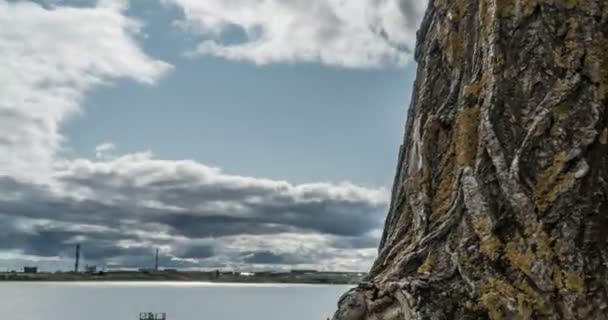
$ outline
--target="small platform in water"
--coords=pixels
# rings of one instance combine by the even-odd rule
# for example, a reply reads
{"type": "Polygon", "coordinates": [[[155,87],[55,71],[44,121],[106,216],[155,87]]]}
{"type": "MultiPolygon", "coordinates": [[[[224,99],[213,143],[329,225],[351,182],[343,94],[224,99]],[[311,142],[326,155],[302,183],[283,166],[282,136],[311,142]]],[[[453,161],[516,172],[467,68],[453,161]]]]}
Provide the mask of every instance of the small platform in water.
{"type": "Polygon", "coordinates": [[[166,315],[166,313],[140,313],[139,316],[139,320],[167,320],[166,315]]]}

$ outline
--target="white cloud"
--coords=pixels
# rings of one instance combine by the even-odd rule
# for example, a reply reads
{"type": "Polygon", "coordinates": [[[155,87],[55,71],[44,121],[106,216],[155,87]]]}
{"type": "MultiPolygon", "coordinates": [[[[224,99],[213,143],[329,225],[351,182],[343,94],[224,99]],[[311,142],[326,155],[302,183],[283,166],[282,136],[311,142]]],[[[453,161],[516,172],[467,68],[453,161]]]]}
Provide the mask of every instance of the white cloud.
{"type": "Polygon", "coordinates": [[[370,4],[370,8],[368,11],[369,24],[375,31],[384,35],[388,41],[399,46],[405,46],[412,49],[415,45],[416,37],[415,31],[427,5],[427,0],[367,0],[370,4]]]}
{"type": "Polygon", "coordinates": [[[95,147],[95,157],[100,160],[104,160],[113,158],[116,150],[116,148],[115,144],[111,143],[103,143],[95,147]]]}
{"type": "MultiPolygon", "coordinates": [[[[252,232],[273,234],[278,231],[301,230],[344,236],[359,236],[380,227],[388,198],[388,190],[361,187],[348,183],[337,184],[321,183],[295,185],[288,182],[227,174],[218,169],[193,161],[171,161],[155,159],[150,153],[124,155],[111,160],[95,161],[80,159],[63,162],[54,176],[66,192],[60,195],[69,199],[78,198],[80,202],[90,201],[114,208],[115,212],[140,212],[138,218],[122,215],[121,219],[132,219],[169,225],[179,234],[194,237],[222,236],[252,232]],[[166,216],[156,218],[157,212],[164,212],[166,216]]],[[[94,213],[94,208],[85,210],[94,213]]]]}
{"type": "Polygon", "coordinates": [[[0,66],[0,155],[0,174],[18,175],[27,178],[42,178],[50,172],[54,157],[62,150],[63,137],[60,132],[60,126],[68,117],[78,112],[83,95],[93,87],[120,77],[129,78],[143,83],[152,84],[171,68],[167,63],[150,58],[139,48],[131,35],[140,29],[139,23],[123,15],[121,1],[102,1],[99,6],[88,8],[75,8],[56,6],[52,9],[46,9],[30,1],[12,2],[0,0],[0,55],[2,59],[0,66]]]}
{"type": "Polygon", "coordinates": [[[261,64],[280,62],[317,62],[345,67],[376,67],[386,65],[402,65],[411,60],[409,50],[414,46],[417,21],[421,15],[426,1],[406,0],[271,0],[263,1],[241,0],[163,0],[178,5],[184,12],[184,20],[179,22],[181,26],[209,38],[198,45],[194,54],[211,55],[233,60],[243,60],[261,64]],[[246,34],[246,40],[239,43],[222,43],[223,34],[237,27],[246,34]]]}

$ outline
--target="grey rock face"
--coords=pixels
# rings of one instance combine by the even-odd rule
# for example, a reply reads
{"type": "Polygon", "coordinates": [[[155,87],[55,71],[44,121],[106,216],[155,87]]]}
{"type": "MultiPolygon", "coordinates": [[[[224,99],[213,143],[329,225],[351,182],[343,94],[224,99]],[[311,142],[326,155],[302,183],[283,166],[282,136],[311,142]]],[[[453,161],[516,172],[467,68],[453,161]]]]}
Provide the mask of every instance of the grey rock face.
{"type": "Polygon", "coordinates": [[[436,0],[431,1],[420,30],[416,56],[419,66],[403,144],[399,157],[391,204],[377,258],[365,283],[341,299],[334,320],[429,319],[608,319],[608,129],[608,0],[436,0]]]}

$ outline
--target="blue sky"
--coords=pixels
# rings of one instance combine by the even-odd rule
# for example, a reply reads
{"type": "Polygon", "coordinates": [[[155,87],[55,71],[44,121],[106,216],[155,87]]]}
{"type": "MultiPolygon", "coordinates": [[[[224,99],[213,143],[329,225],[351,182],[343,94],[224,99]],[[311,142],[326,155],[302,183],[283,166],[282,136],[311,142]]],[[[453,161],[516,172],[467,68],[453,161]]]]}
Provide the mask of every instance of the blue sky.
{"type": "MultiPolygon", "coordinates": [[[[260,66],[247,62],[236,62],[214,57],[188,57],[183,54],[194,45],[193,38],[171,24],[179,16],[179,11],[150,2],[133,4],[128,13],[145,21],[144,37],[138,39],[147,54],[172,64],[175,69],[152,87],[122,79],[108,87],[99,88],[85,98],[83,114],[72,119],[64,129],[74,156],[92,156],[95,146],[104,142],[113,142],[124,152],[148,150],[165,159],[192,159],[223,168],[231,173],[288,180],[299,183],[319,181],[350,181],[376,187],[387,186],[391,182],[398,146],[401,142],[404,120],[411,93],[411,84],[415,69],[414,62],[403,66],[387,66],[371,69],[349,69],[312,63],[282,63],[260,66]]],[[[234,41],[231,33],[223,38],[234,41]]]]}
{"type": "Polygon", "coordinates": [[[122,151],[152,150],[156,154],[167,159],[193,159],[224,168],[228,172],[300,182],[347,180],[373,186],[386,186],[390,181],[398,147],[402,134],[402,125],[410,92],[411,66],[402,69],[377,71],[341,70],[312,65],[284,65],[259,67],[240,62],[226,62],[216,58],[186,59],[177,57],[169,60],[175,67],[174,71],[155,88],[124,81],[110,87],[96,90],[85,102],[85,113],[71,120],[64,129],[75,156],[91,156],[97,144],[108,141],[116,143],[122,151]]]}
{"type": "Polygon", "coordinates": [[[0,267],[13,268],[33,263],[49,270],[69,268],[74,244],[81,244],[89,263],[121,268],[142,267],[156,248],[160,248],[164,267],[243,270],[305,268],[364,271],[373,260],[386,209],[416,66],[411,57],[417,23],[425,3],[405,0],[366,0],[358,2],[331,0],[208,1],[186,0],[78,0],[12,1],[0,0],[0,52],[6,61],[0,67],[0,154],[0,231],[0,267]]]}

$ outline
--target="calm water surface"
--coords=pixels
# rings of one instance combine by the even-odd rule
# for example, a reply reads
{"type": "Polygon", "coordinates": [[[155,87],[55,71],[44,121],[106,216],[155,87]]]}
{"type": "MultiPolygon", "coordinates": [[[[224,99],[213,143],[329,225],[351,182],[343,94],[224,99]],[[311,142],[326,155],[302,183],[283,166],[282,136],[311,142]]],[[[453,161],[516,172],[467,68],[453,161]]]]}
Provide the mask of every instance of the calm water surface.
{"type": "Polygon", "coordinates": [[[0,283],[0,318],[10,320],[138,320],[139,311],[166,312],[169,320],[324,320],[334,312],[337,300],[342,293],[348,290],[350,286],[272,285],[223,284],[193,283],[0,283]]]}

